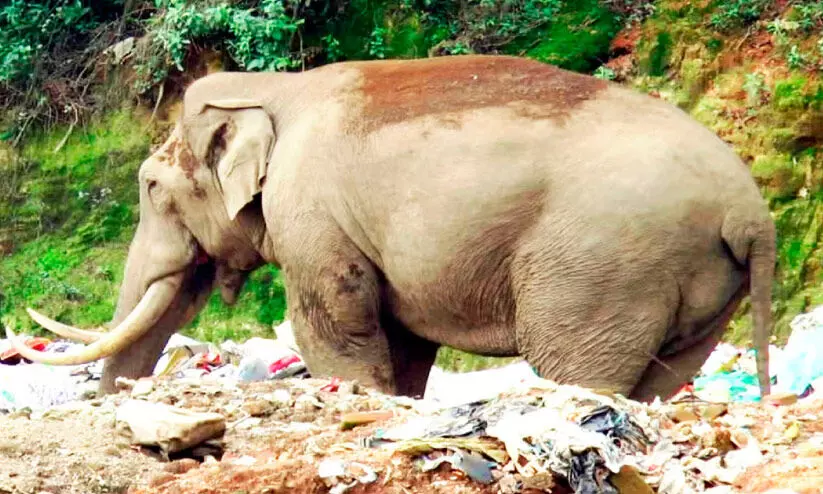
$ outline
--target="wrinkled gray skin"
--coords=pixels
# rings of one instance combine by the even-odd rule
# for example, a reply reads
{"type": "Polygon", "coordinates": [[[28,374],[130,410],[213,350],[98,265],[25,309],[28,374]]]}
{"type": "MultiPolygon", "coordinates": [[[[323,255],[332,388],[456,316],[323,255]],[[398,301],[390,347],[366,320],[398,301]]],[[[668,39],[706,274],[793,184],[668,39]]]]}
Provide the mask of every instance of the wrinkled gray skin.
{"type": "Polygon", "coordinates": [[[544,378],[623,393],[638,399],[669,395],[687,381],[707,357],[742,298],[751,292],[759,369],[766,368],[775,231],[765,204],[746,167],[720,139],[669,104],[590,77],[569,73],[535,62],[504,57],[450,57],[446,59],[340,63],[297,74],[216,73],[196,81],[185,93],[183,115],[172,137],[140,167],[140,222],[130,250],[114,324],[130,312],[151,282],[183,283],[162,319],[128,349],[106,360],[101,390],[113,392],[115,376],[149,376],[168,338],[197,313],[216,284],[232,302],[249,272],[268,262],[282,267],[296,340],[312,374],[354,379],[389,393],[421,395],[439,344],[486,355],[525,357],[544,378]],[[208,255],[206,263],[196,264],[199,251],[208,255]]]}

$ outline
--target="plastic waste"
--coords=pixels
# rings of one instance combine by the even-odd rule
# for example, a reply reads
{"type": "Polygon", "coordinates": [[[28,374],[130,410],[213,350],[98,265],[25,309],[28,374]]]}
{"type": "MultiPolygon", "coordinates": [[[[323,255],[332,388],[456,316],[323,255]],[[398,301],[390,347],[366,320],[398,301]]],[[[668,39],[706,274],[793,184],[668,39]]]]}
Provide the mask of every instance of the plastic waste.
{"type": "Polygon", "coordinates": [[[287,339],[283,341],[254,337],[241,344],[228,340],[217,346],[205,343],[177,334],[171,338],[154,370],[154,376],[228,378],[247,382],[292,377],[307,373],[306,367],[299,353],[290,346],[288,338],[290,334],[287,328],[280,328],[280,332],[287,339]]]}
{"type": "Polygon", "coordinates": [[[636,449],[641,449],[649,443],[649,439],[646,437],[641,428],[631,422],[628,413],[619,411],[609,406],[603,406],[594,410],[580,420],[579,425],[584,429],[593,431],[605,435],[613,440],[618,446],[623,441],[628,441],[636,449]]]}
{"type": "Polygon", "coordinates": [[[423,458],[420,464],[420,469],[425,472],[436,469],[443,463],[449,463],[452,467],[465,473],[472,479],[484,484],[490,484],[493,479],[491,468],[497,465],[484,459],[481,456],[468,452],[456,449],[453,454],[441,456],[434,459],[423,458]]]}
{"type": "Polygon", "coordinates": [[[118,407],[115,418],[117,431],[122,434],[130,436],[132,444],[158,446],[167,457],[169,453],[181,451],[211,439],[223,437],[226,429],[226,419],[222,414],[207,412],[198,412],[161,403],[156,403],[140,400],[127,400],[118,407]]]}
{"type": "Polygon", "coordinates": [[[49,366],[38,364],[26,364],[22,363],[17,365],[0,365],[0,410],[13,411],[29,408],[33,411],[41,410],[73,401],[80,397],[87,390],[81,385],[89,378],[82,376],[73,376],[72,371],[83,370],[83,366],[73,367],[49,366]]]}
{"type": "Polygon", "coordinates": [[[756,402],[760,400],[760,391],[757,376],[740,370],[736,370],[732,372],[722,372],[696,378],[694,382],[695,395],[704,400],[714,402],[756,402]]]}
{"type": "Polygon", "coordinates": [[[305,370],[306,366],[298,355],[292,353],[292,355],[278,359],[268,366],[272,378],[280,379],[293,376],[305,370]]]}
{"type": "MultiPolygon", "coordinates": [[[[24,359],[8,340],[2,340],[5,344],[0,345],[0,364],[10,365],[14,365],[21,362],[28,362],[28,360],[24,359]]],[[[51,344],[50,339],[38,337],[31,337],[24,341],[25,346],[38,351],[43,351],[51,344]]]]}
{"type": "Polygon", "coordinates": [[[478,371],[459,373],[448,372],[436,366],[431,368],[424,394],[425,399],[445,407],[460,405],[493,398],[501,393],[509,390],[514,386],[527,384],[539,381],[539,377],[528,363],[522,360],[505,366],[478,371]]]}
{"type": "Polygon", "coordinates": [[[371,467],[365,464],[357,462],[346,462],[340,459],[334,458],[326,458],[319,463],[318,468],[318,475],[326,484],[329,489],[330,494],[340,494],[345,492],[359,484],[369,484],[375,482],[378,478],[377,472],[371,467]]]}
{"type": "Polygon", "coordinates": [[[713,375],[722,372],[731,372],[735,363],[741,355],[741,351],[729,343],[721,342],[715,348],[702,366],[700,370],[703,375],[713,375]]]}
{"type": "Polygon", "coordinates": [[[604,469],[604,460],[595,450],[588,450],[581,454],[571,457],[568,481],[575,493],[584,494],[619,494],[617,489],[605,480],[607,477],[600,472],[604,469]]]}
{"type": "Polygon", "coordinates": [[[269,374],[268,364],[265,360],[257,356],[245,356],[240,362],[237,377],[242,381],[246,382],[259,381],[267,379],[269,374]]]}
{"type": "Polygon", "coordinates": [[[620,396],[605,396],[577,386],[546,385],[547,392],[536,397],[532,395],[485,400],[443,409],[435,413],[411,418],[404,423],[386,430],[377,430],[371,441],[372,447],[395,441],[394,449],[412,454],[448,448],[473,451],[501,464],[509,464],[526,480],[544,478],[547,474],[563,478],[579,493],[618,494],[615,486],[609,483],[609,476],[619,474],[625,465],[636,467],[638,457],[647,452],[653,439],[642,424],[650,421],[641,410],[620,396]],[[504,450],[500,451],[499,443],[503,444],[504,450]]]}
{"type": "Polygon", "coordinates": [[[787,343],[783,350],[783,355],[777,373],[777,380],[774,391],[783,392],[789,392],[799,395],[807,394],[813,381],[823,376],[823,306],[819,306],[809,312],[795,317],[790,324],[792,331],[787,343]]]}

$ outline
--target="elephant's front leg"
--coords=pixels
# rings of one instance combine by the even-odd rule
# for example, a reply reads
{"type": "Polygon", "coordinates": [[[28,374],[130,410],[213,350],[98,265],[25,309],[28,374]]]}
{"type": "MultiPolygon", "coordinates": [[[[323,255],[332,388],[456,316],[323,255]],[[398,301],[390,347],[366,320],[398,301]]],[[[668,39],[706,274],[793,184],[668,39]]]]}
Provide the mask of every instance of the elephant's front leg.
{"type": "Polygon", "coordinates": [[[391,353],[386,335],[380,324],[380,284],[374,267],[355,249],[340,248],[339,244],[312,260],[305,259],[293,266],[283,266],[286,275],[287,295],[295,338],[310,373],[316,377],[338,377],[359,382],[382,392],[394,394],[398,392],[394,376],[391,353]]]}

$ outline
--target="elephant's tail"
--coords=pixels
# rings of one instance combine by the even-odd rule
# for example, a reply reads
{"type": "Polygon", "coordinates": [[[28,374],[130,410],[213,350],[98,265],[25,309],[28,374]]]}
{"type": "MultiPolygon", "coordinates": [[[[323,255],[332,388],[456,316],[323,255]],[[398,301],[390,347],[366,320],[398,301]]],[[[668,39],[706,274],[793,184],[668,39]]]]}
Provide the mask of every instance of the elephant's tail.
{"type": "Polygon", "coordinates": [[[751,307],[754,328],[753,341],[756,354],[757,371],[762,397],[770,392],[769,357],[768,349],[771,332],[771,316],[772,286],[774,275],[776,251],[776,236],[774,223],[768,213],[754,217],[750,209],[742,218],[738,211],[726,216],[722,229],[722,236],[739,264],[748,265],[751,307]]]}

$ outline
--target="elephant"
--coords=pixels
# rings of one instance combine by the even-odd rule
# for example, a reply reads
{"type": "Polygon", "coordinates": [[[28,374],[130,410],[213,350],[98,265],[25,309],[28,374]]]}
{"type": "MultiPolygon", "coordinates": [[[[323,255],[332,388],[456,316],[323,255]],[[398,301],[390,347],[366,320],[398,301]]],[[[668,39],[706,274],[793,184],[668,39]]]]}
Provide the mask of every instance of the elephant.
{"type": "Polygon", "coordinates": [[[459,55],[406,60],[341,61],[298,72],[217,72],[197,78],[183,92],[181,113],[167,139],[139,168],[139,221],[129,248],[115,311],[107,332],[83,330],[53,320],[29,308],[29,313],[42,327],[88,344],[64,353],[31,351],[7,327],[8,336],[27,359],[58,366],[105,360],[100,392],[117,392],[115,378],[150,376],[170,336],[192,320],[215,288],[232,304],[252,271],[270,263],[281,270],[295,339],[311,375],[346,378],[391,395],[421,396],[440,345],[487,356],[520,356],[543,378],[647,401],[675,393],[698,372],[746,296],[750,296],[760,395],[769,394],[768,355],[776,243],[775,227],[767,204],[747,166],[726,142],[674,104],[610,81],[521,57],[504,55],[459,55]]]}

